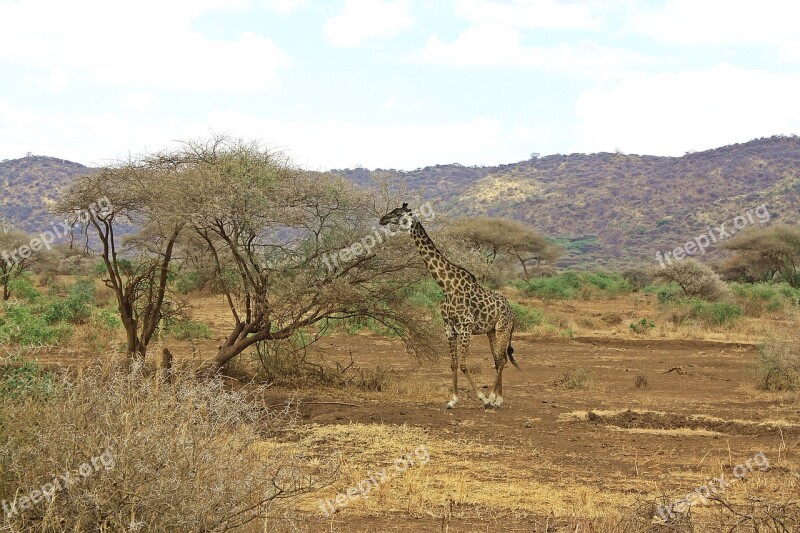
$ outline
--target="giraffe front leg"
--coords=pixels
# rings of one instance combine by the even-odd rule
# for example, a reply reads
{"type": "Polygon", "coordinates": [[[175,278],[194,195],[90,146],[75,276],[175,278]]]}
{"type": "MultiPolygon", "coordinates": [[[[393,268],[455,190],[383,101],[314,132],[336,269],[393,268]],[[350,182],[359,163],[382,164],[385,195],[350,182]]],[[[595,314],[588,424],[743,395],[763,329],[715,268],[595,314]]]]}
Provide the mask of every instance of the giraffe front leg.
{"type": "Polygon", "coordinates": [[[475,393],[477,397],[484,405],[486,407],[491,405],[483,393],[477,387],[466,363],[466,358],[469,351],[470,335],[469,333],[463,334],[463,333],[459,335],[459,348],[460,370],[466,375],[474,393],[475,393]]]}
{"type": "Polygon", "coordinates": [[[450,348],[451,366],[450,366],[452,373],[452,393],[451,400],[445,405],[445,409],[451,409],[455,407],[459,400],[458,397],[458,366],[457,343],[457,338],[453,335],[448,337],[450,348]]]}

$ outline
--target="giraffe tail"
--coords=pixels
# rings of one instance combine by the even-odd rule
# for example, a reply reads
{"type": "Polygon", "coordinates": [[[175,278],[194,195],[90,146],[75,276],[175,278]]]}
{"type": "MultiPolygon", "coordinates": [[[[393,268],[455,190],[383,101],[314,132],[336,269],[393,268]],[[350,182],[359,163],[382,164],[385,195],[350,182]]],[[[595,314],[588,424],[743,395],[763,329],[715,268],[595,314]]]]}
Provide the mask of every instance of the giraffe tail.
{"type": "Polygon", "coordinates": [[[514,349],[511,345],[511,338],[513,335],[513,325],[512,328],[511,334],[509,340],[509,344],[507,350],[507,357],[508,359],[513,365],[517,370],[521,370],[514,357],[513,356],[514,349]]]}

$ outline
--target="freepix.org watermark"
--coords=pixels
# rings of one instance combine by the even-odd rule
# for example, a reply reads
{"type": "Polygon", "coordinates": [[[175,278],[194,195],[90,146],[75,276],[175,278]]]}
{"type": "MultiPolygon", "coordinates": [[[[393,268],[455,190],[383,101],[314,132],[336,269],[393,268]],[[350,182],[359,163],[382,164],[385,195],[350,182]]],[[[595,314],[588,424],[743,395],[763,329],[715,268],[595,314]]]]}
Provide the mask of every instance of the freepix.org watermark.
{"type": "Polygon", "coordinates": [[[51,226],[51,228],[41,233],[35,237],[27,244],[10,251],[5,250],[0,253],[0,260],[9,265],[14,265],[18,263],[22,260],[30,257],[34,253],[45,249],[50,250],[56,239],[59,239],[67,236],[75,224],[88,222],[91,216],[99,214],[102,217],[109,215],[113,212],[113,207],[110,201],[107,197],[102,197],[95,201],[86,209],[80,211],[74,221],[65,220],[51,226]]]}
{"type": "Polygon", "coordinates": [[[42,501],[51,502],[57,492],[80,483],[92,475],[100,471],[101,465],[106,472],[115,467],[115,460],[110,450],[106,450],[99,455],[82,464],[74,471],[68,471],[54,477],[52,482],[45,483],[38,488],[33,489],[26,495],[20,496],[9,503],[4,499],[0,504],[5,514],[10,518],[22,511],[26,511],[42,501]]]}
{"type": "MultiPolygon", "coordinates": [[[[394,225],[379,226],[379,228],[373,227],[373,233],[368,234],[356,242],[336,252],[328,253],[322,257],[322,261],[326,266],[329,274],[360,257],[366,257],[370,255],[375,247],[382,245],[389,236],[393,236],[403,231],[407,231],[411,222],[411,218],[405,218],[400,230],[395,229],[394,225]]],[[[435,220],[435,214],[431,202],[427,202],[420,206],[418,214],[421,218],[427,222],[435,220]]]]}
{"type": "Polygon", "coordinates": [[[770,214],[765,203],[733,218],[727,228],[728,221],[717,227],[707,226],[707,232],[702,234],[671,251],[657,251],[656,258],[662,268],[666,267],[665,262],[671,265],[673,260],[678,261],[699,253],[705,255],[707,247],[722,241],[736,233],[756,223],[763,224],[770,220],[770,214]]]}
{"type": "Polygon", "coordinates": [[[764,452],[760,451],[754,455],[752,459],[748,459],[745,463],[735,466],[732,471],[734,478],[726,478],[724,473],[712,479],[707,480],[706,484],[702,485],[681,499],[666,505],[659,505],[656,510],[660,518],[665,522],[674,517],[676,513],[684,513],[693,505],[708,503],[708,498],[725,490],[734,483],[742,479],[757,468],[761,471],[769,470],[769,461],[764,452]]]}
{"type": "Polygon", "coordinates": [[[426,465],[430,460],[430,455],[425,445],[420,445],[413,451],[395,460],[391,469],[384,468],[377,472],[373,472],[369,476],[335,497],[325,500],[319,499],[320,509],[326,517],[347,506],[354,500],[360,498],[366,498],[372,490],[389,481],[398,475],[405,473],[407,469],[420,465],[426,465]]]}

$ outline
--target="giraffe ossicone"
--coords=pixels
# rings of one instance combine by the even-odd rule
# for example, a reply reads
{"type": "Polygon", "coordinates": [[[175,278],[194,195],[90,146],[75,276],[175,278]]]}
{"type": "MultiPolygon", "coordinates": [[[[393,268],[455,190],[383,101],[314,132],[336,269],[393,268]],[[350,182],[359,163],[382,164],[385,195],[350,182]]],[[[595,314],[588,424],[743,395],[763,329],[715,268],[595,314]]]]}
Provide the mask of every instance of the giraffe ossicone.
{"type": "Polygon", "coordinates": [[[502,373],[507,360],[519,369],[514,357],[511,342],[514,326],[514,313],[507,299],[503,295],[479,285],[475,276],[464,268],[449,262],[438,249],[406,202],[400,207],[392,210],[380,219],[380,225],[392,224],[401,226],[407,230],[434,280],[444,290],[445,300],[440,307],[449,343],[452,375],[452,398],[444,407],[452,410],[458,402],[458,369],[465,374],[477,398],[488,408],[498,407],[503,403],[502,388],[502,373]],[[466,362],[471,335],[487,334],[493,356],[497,373],[494,386],[488,398],[477,387],[466,362]]]}

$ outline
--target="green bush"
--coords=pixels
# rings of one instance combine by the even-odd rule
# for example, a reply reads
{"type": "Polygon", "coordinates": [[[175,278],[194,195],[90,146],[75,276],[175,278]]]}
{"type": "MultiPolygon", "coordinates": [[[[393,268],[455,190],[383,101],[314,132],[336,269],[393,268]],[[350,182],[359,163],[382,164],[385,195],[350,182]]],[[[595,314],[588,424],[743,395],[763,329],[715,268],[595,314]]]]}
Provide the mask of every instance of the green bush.
{"type": "Polygon", "coordinates": [[[540,325],[544,321],[544,316],[541,310],[524,305],[511,302],[510,303],[515,315],[515,329],[522,332],[529,331],[536,326],[540,325]]]}
{"type": "Polygon", "coordinates": [[[693,308],[696,313],[698,318],[707,325],[716,326],[730,325],[743,315],[743,311],[740,305],[723,302],[707,302],[702,300],[693,302],[693,308]]]}
{"type": "Polygon", "coordinates": [[[677,301],[671,304],[677,313],[675,314],[684,316],[697,322],[710,327],[731,326],[744,314],[741,305],[724,302],[708,302],[704,300],[696,298],[686,298],[677,301]]]}
{"type": "Polygon", "coordinates": [[[176,321],[167,328],[167,331],[173,335],[177,340],[190,340],[209,339],[213,337],[213,333],[210,327],[206,324],[188,319],[185,319],[176,321]]]}
{"type": "Polygon", "coordinates": [[[63,324],[52,325],[46,319],[44,315],[33,306],[20,304],[7,305],[5,307],[5,316],[0,317],[0,343],[16,344],[25,347],[46,344],[55,344],[68,339],[71,335],[71,328],[63,324]]]}
{"type": "Polygon", "coordinates": [[[644,293],[649,294],[657,294],[659,304],[664,304],[676,301],[681,298],[683,292],[679,285],[675,282],[671,282],[666,284],[655,284],[646,286],[643,290],[644,293]]]}
{"type": "Polygon", "coordinates": [[[741,305],[748,316],[760,316],[766,312],[776,312],[788,307],[797,306],[800,299],[800,290],[793,288],[785,283],[760,283],[730,283],[735,300],[741,305]]]}
{"type": "Polygon", "coordinates": [[[787,283],[782,283],[778,285],[779,289],[778,289],[781,294],[791,305],[796,306],[800,306],[800,288],[796,288],[792,287],[787,283]]]}
{"type": "Polygon", "coordinates": [[[619,273],[584,273],[566,272],[555,276],[541,277],[525,281],[517,281],[514,285],[529,295],[545,299],[574,299],[580,295],[585,298],[594,297],[600,297],[613,298],[632,291],[631,284],[619,273]]]}
{"type": "Polygon", "coordinates": [[[632,323],[629,326],[631,330],[638,334],[641,334],[645,333],[651,329],[655,328],[655,323],[651,320],[645,317],[640,320],[640,321],[632,323]]]}
{"type": "Polygon", "coordinates": [[[607,296],[617,296],[621,294],[632,292],[632,287],[628,280],[618,273],[587,273],[582,275],[583,282],[600,290],[607,296]]]}
{"type": "Polygon", "coordinates": [[[202,290],[208,280],[202,273],[196,270],[191,270],[177,274],[174,284],[178,293],[185,295],[191,293],[198,292],[202,290]]]}
{"type": "Polygon", "coordinates": [[[355,335],[365,330],[381,336],[390,337],[397,337],[400,332],[387,326],[371,317],[354,317],[331,322],[334,331],[343,331],[350,335],[355,335]]]}
{"type": "Polygon", "coordinates": [[[30,398],[43,399],[52,396],[54,389],[54,382],[52,373],[44,370],[39,363],[16,358],[8,358],[0,364],[0,397],[16,400],[22,398],[30,398]]]}
{"type": "Polygon", "coordinates": [[[545,299],[573,299],[578,295],[581,285],[581,281],[577,273],[567,272],[559,275],[546,277],[534,278],[528,281],[517,282],[516,286],[522,289],[528,295],[545,299]]]}
{"type": "Polygon", "coordinates": [[[41,293],[35,289],[32,280],[27,276],[21,276],[11,280],[9,283],[9,290],[12,295],[18,299],[24,300],[29,302],[33,302],[37,300],[41,297],[41,293]]]}
{"type": "Polygon", "coordinates": [[[92,313],[91,322],[93,329],[98,329],[113,330],[121,327],[122,325],[118,312],[107,309],[99,308],[92,313]]]}
{"type": "Polygon", "coordinates": [[[426,277],[415,283],[403,291],[409,303],[414,306],[427,308],[433,311],[437,311],[440,305],[444,300],[444,294],[442,289],[432,278],[426,277]]]}
{"type": "Polygon", "coordinates": [[[69,290],[65,299],[61,300],[51,300],[42,306],[42,310],[45,320],[50,324],[55,324],[61,322],[68,322],[74,324],[81,324],[86,322],[92,315],[92,310],[89,305],[94,302],[95,294],[95,289],[94,282],[90,280],[78,280],[69,290]]]}

